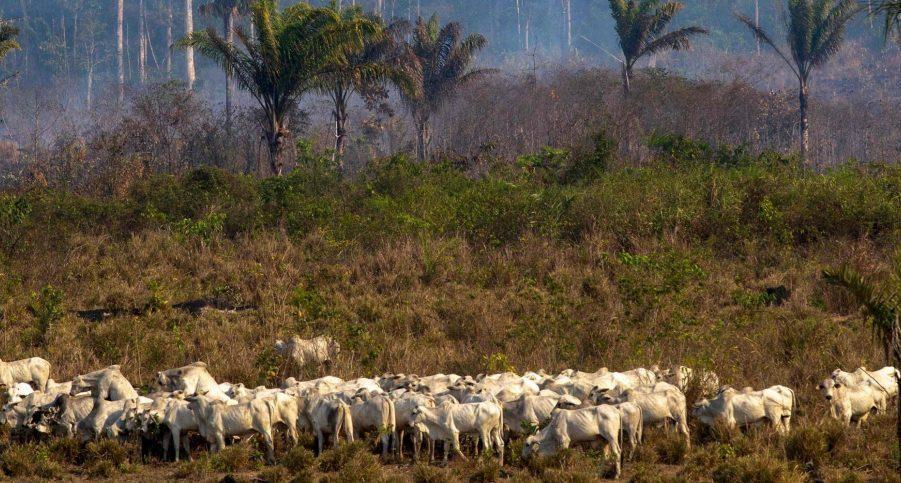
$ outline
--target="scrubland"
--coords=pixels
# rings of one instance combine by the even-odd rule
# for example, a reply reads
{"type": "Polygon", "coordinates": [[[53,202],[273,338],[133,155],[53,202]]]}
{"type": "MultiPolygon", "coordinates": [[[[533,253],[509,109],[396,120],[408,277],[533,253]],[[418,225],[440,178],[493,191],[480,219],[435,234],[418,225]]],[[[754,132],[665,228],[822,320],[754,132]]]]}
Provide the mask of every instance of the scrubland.
{"type": "MultiPolygon", "coordinates": [[[[836,368],[881,367],[886,360],[869,327],[847,295],[823,282],[821,270],[847,263],[871,274],[891,266],[901,234],[901,171],[898,166],[852,163],[817,172],[775,152],[752,156],[737,148],[715,148],[677,136],[658,136],[651,142],[656,159],[643,167],[611,169],[615,149],[599,134],[590,148],[577,152],[547,149],[509,163],[490,163],[481,176],[464,173],[452,164],[415,164],[400,156],[374,160],[356,176],[342,181],[325,159],[302,148],[297,170],[282,178],[258,179],[203,167],[179,176],[151,176],[134,183],[120,196],[91,197],[48,188],[26,188],[0,196],[0,359],[40,356],[52,362],[55,380],[117,363],[135,386],[150,386],[156,371],[202,359],[219,381],[274,385],[287,375],[315,377],[320,369],[292,367],[272,351],[276,337],[331,334],[344,348],[331,372],[341,377],[374,376],[388,371],[418,374],[612,368],[678,364],[714,370],[723,382],[738,387],[792,386],[800,399],[791,435],[783,438],[762,427],[744,433],[693,427],[692,450],[661,431],[649,431],[635,461],[625,463],[624,478],[639,481],[702,480],[727,481],[898,481],[893,410],[858,429],[845,429],[831,421],[814,385],[836,368]],[[181,310],[179,303],[200,298],[214,305],[197,311],[181,310]]],[[[500,468],[490,460],[456,461],[448,467],[381,461],[363,445],[346,446],[316,459],[303,447],[279,454],[279,466],[263,467],[256,447],[246,442],[216,456],[200,456],[192,463],[141,463],[134,444],[100,443],[83,446],[71,441],[21,441],[6,433],[0,445],[0,465],[7,476],[24,478],[217,479],[226,474],[269,481],[451,480],[590,481],[602,475],[597,452],[573,449],[549,461],[525,462],[517,458],[522,443],[512,442],[510,465],[500,468]]]]}

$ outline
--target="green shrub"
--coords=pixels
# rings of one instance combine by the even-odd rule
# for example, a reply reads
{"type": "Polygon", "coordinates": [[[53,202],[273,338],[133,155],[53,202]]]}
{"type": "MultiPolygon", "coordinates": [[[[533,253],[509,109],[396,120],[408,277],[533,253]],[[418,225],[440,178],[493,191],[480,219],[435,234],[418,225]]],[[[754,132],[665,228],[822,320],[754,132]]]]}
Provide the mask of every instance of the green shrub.
{"type": "Polygon", "coordinates": [[[357,459],[366,459],[366,456],[372,457],[365,442],[359,441],[354,441],[356,442],[339,444],[337,447],[328,449],[319,456],[318,465],[320,470],[324,472],[335,472],[340,470],[352,462],[357,459]]]}
{"type": "Polygon", "coordinates": [[[273,466],[263,470],[258,474],[257,479],[258,481],[268,483],[284,483],[292,480],[289,470],[281,466],[273,466]]]}
{"type": "Polygon", "coordinates": [[[683,463],[689,451],[688,446],[683,436],[674,432],[667,432],[660,435],[654,440],[653,444],[660,462],[664,464],[675,465],[679,465],[683,463]]]}
{"type": "Polygon", "coordinates": [[[488,454],[484,454],[477,462],[475,470],[469,477],[469,481],[475,483],[484,483],[497,481],[500,475],[501,467],[497,458],[488,454]]]}
{"type": "Polygon", "coordinates": [[[35,335],[34,339],[38,344],[42,344],[46,343],[48,334],[56,323],[65,315],[65,310],[63,305],[65,294],[51,285],[46,285],[37,293],[32,293],[28,308],[29,311],[36,320],[35,335]]]}
{"type": "Polygon", "coordinates": [[[446,469],[441,469],[430,465],[426,463],[416,463],[413,468],[411,477],[414,483],[440,483],[451,482],[456,480],[450,472],[446,469]]]}

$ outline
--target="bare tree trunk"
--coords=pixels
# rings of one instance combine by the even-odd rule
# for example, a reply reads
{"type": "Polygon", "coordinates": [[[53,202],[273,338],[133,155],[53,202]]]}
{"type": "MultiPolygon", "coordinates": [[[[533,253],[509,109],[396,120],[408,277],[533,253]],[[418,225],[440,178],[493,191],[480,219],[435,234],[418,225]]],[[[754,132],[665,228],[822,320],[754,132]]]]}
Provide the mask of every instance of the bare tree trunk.
{"type": "MultiPolygon", "coordinates": [[[[20,0],[20,6],[22,14],[22,24],[23,28],[18,37],[19,42],[24,45],[24,37],[26,32],[28,32],[30,36],[29,17],[25,0],[20,0]]],[[[23,49],[24,54],[23,71],[23,76],[27,76],[29,68],[29,49],[23,49]]]]}
{"type": "Polygon", "coordinates": [[[564,38],[565,42],[565,53],[567,56],[571,53],[573,44],[572,31],[572,5],[571,0],[562,0],[565,34],[564,38]]]}
{"type": "MultiPolygon", "coordinates": [[[[233,101],[235,89],[233,76],[226,72],[226,94],[225,98],[226,122],[227,131],[231,131],[233,111],[233,101]]],[[[237,13],[236,8],[232,8],[224,18],[225,39],[229,45],[234,45],[234,40],[235,20],[237,13]]]]}
{"type": "MultiPolygon", "coordinates": [[[[193,90],[196,77],[194,59],[194,51],[193,47],[188,47],[185,49],[186,61],[186,78],[189,90],[193,90]]],[[[194,31],[193,18],[193,0],[184,0],[185,16],[185,34],[188,35],[194,31]]]]}
{"type": "Polygon", "coordinates": [[[347,92],[339,85],[332,94],[334,103],[334,109],[333,113],[335,124],[335,148],[333,156],[333,161],[337,162],[338,166],[339,172],[343,174],[345,169],[344,160],[344,156],[346,145],[346,140],[347,132],[346,128],[347,118],[347,92]]]}
{"type": "Polygon", "coordinates": [[[118,73],[118,102],[121,107],[124,102],[125,78],[124,51],[124,0],[117,0],[117,51],[118,73]]]}
{"type": "Polygon", "coordinates": [[[92,34],[90,47],[88,48],[87,77],[87,86],[86,102],[87,110],[91,112],[93,100],[93,80],[95,61],[94,62],[95,52],[95,41],[92,34]]]}
{"type": "Polygon", "coordinates": [[[809,152],[809,131],[808,108],[809,87],[806,79],[802,79],[800,82],[799,96],[800,116],[801,142],[801,155],[802,161],[806,164],[810,161],[808,160],[809,152]]]}
{"type": "Polygon", "coordinates": [[[622,72],[623,86],[625,94],[628,96],[631,91],[631,83],[632,73],[631,68],[624,64],[623,63],[622,72]]]}
{"type": "Polygon", "coordinates": [[[517,27],[517,37],[519,40],[520,46],[522,46],[522,42],[521,38],[522,34],[521,9],[521,3],[520,5],[521,0],[515,0],[515,11],[517,27]]]}
{"type": "Polygon", "coordinates": [[[146,26],[144,16],[144,0],[139,0],[139,6],[138,10],[139,20],[139,71],[140,83],[143,85],[146,81],[146,61],[147,57],[146,30],[146,26]]]}
{"type": "Polygon", "coordinates": [[[383,17],[383,0],[377,0],[375,8],[377,12],[375,12],[378,17],[383,17]]]}
{"type": "MultiPolygon", "coordinates": [[[[759,15],[759,0],[755,0],[754,5],[755,27],[760,28],[759,15]]],[[[756,45],[757,55],[760,56],[761,50],[760,39],[755,36],[756,41],[756,45]]]]}
{"type": "Polygon", "coordinates": [[[166,0],[166,61],[166,69],[167,75],[171,76],[172,72],[172,58],[173,36],[173,15],[172,0],[166,0]]]}
{"type": "Polygon", "coordinates": [[[531,14],[526,19],[524,31],[524,47],[526,51],[530,50],[531,46],[530,45],[530,34],[531,14]]]}

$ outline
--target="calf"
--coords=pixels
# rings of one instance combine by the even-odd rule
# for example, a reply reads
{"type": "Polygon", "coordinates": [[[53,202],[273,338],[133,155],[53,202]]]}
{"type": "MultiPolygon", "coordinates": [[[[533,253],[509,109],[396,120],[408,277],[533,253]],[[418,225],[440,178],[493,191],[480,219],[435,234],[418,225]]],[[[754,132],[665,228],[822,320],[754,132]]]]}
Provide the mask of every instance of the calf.
{"type": "Polygon", "coordinates": [[[523,395],[519,399],[509,402],[502,403],[504,415],[504,425],[506,430],[513,434],[522,435],[534,434],[540,425],[550,420],[553,410],[557,406],[560,396],[523,395]]]}
{"type": "Polygon", "coordinates": [[[570,410],[558,409],[555,413],[549,425],[542,430],[536,435],[530,436],[526,439],[523,449],[523,457],[528,458],[533,455],[546,456],[552,455],[574,443],[588,443],[602,440],[606,442],[605,454],[610,454],[615,463],[615,478],[619,477],[621,470],[621,449],[619,441],[621,429],[621,418],[619,410],[610,406],[603,405],[587,408],[570,410]]]}
{"type": "Polygon", "coordinates": [[[289,356],[297,363],[298,367],[303,367],[309,364],[313,364],[320,365],[332,362],[337,357],[340,352],[340,346],[335,340],[330,337],[324,336],[319,336],[309,340],[303,339],[297,336],[293,336],[287,341],[277,340],[274,347],[277,353],[285,356],[289,356]]]}
{"type": "Polygon", "coordinates": [[[886,411],[887,395],[883,389],[872,381],[867,380],[855,385],[847,385],[832,378],[828,378],[818,385],[818,389],[829,404],[831,417],[848,425],[854,420],[858,427],[867,419],[872,411],[879,413],[886,411]]]}

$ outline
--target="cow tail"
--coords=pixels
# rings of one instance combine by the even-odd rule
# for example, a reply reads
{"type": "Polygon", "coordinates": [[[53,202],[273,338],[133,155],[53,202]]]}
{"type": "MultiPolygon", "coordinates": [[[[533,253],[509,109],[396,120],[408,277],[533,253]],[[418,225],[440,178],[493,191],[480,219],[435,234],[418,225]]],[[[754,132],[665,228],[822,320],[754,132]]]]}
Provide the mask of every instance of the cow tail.
{"type": "Polygon", "coordinates": [[[265,399],[268,412],[268,418],[267,425],[271,432],[273,427],[274,421],[276,418],[276,413],[277,409],[275,399],[265,399]]]}
{"type": "Polygon", "coordinates": [[[639,414],[637,430],[637,443],[642,445],[643,439],[643,412],[639,406],[639,414]]]}
{"type": "Polygon", "coordinates": [[[393,445],[397,445],[397,431],[396,418],[395,407],[394,403],[390,398],[386,398],[388,406],[389,412],[389,426],[385,429],[390,430],[390,435],[393,445]]]}
{"type": "Polygon", "coordinates": [[[346,439],[350,442],[354,442],[354,431],[350,407],[346,404],[343,403],[339,405],[340,411],[338,427],[336,430],[336,438],[342,427],[343,427],[346,439]]]}

